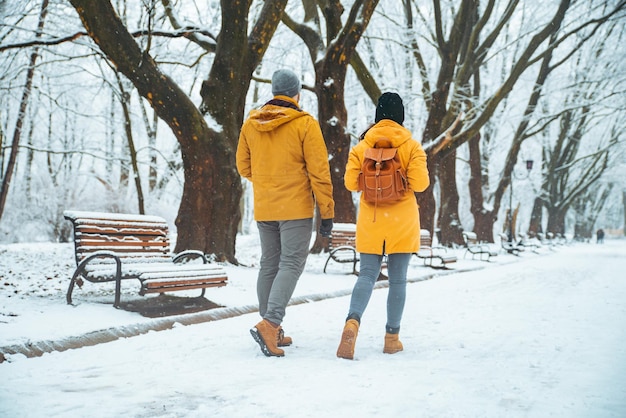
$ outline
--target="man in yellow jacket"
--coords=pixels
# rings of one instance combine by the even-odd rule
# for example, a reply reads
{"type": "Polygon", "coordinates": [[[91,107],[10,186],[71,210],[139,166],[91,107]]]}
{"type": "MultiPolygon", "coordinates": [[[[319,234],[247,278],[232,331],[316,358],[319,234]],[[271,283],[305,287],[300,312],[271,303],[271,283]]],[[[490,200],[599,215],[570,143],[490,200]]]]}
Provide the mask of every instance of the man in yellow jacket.
{"type": "Polygon", "coordinates": [[[262,250],[257,286],[260,314],[263,319],[250,332],[266,356],[284,356],[284,350],[278,347],[291,345],[292,341],[290,337],[285,336],[281,326],[287,305],[305,266],[312,234],[314,210],[316,201],[322,219],[320,230],[321,236],[330,236],[334,215],[333,192],[327,150],[319,124],[311,115],[298,107],[302,83],[293,72],[288,70],[278,70],[272,76],[272,90],[274,98],[259,109],[252,111],[242,127],[236,155],[237,167],[239,174],[252,182],[254,197],[254,218],[257,222],[262,250]]]}
{"type": "Polygon", "coordinates": [[[376,204],[368,202],[361,196],[356,228],[356,249],[360,254],[360,273],[352,293],[348,315],[337,352],[339,358],[353,359],[356,339],[362,316],[367,306],[375,283],[379,275],[384,255],[388,255],[389,290],[387,301],[387,321],[383,352],[393,354],[402,351],[403,347],[399,339],[400,324],[406,297],[406,276],[411,255],[419,250],[420,230],[419,208],[414,193],[424,191],[430,184],[426,154],[421,146],[412,136],[411,132],[402,125],[404,121],[404,108],[402,100],[398,94],[387,92],[379,98],[376,110],[375,125],[365,132],[361,141],[350,150],[344,180],[347,189],[354,192],[359,191],[359,175],[364,159],[365,151],[383,142],[397,149],[397,153],[408,180],[408,191],[397,201],[376,204]]]}

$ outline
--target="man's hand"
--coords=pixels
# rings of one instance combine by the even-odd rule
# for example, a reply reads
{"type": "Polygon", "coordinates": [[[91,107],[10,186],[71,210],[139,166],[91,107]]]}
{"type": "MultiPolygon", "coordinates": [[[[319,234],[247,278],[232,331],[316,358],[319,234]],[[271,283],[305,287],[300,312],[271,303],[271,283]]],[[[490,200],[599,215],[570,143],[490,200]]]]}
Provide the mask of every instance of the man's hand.
{"type": "Polygon", "coordinates": [[[331,233],[333,226],[333,219],[322,219],[319,229],[319,232],[322,237],[329,238],[331,237],[331,233]]]}

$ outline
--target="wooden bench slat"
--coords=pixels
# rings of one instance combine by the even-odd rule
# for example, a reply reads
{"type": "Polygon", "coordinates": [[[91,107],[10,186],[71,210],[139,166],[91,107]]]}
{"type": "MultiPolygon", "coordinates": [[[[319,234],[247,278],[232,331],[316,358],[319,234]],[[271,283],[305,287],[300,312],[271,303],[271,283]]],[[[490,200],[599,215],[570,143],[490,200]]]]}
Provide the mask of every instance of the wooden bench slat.
{"type": "Polygon", "coordinates": [[[180,282],[173,282],[171,286],[169,286],[158,283],[157,282],[158,286],[152,287],[152,282],[144,282],[144,285],[139,293],[142,295],[150,293],[162,293],[165,291],[173,291],[186,290],[201,289],[219,287],[225,286],[227,282],[204,282],[187,284],[180,282]]]}
{"type": "MultiPolygon", "coordinates": [[[[143,253],[139,253],[137,248],[132,249],[115,249],[116,256],[123,260],[129,260],[133,262],[144,260],[148,262],[152,261],[156,262],[163,261],[171,261],[172,258],[169,251],[144,251],[143,253]]],[[[103,252],[103,250],[86,251],[84,250],[76,254],[77,261],[80,262],[89,257],[103,252]]],[[[108,258],[100,260],[91,260],[96,264],[110,264],[115,263],[113,259],[108,258]]],[[[111,248],[107,247],[107,251],[111,248]]]]}
{"type": "Polygon", "coordinates": [[[79,240],[79,245],[82,247],[127,247],[131,248],[140,247],[144,247],[147,249],[154,248],[158,248],[158,249],[169,246],[169,242],[157,241],[139,241],[127,240],[123,241],[117,240],[111,240],[107,241],[103,240],[95,240],[89,239],[87,240],[79,240]]]}
{"type": "Polygon", "coordinates": [[[184,277],[184,279],[180,280],[175,277],[169,278],[148,278],[144,280],[144,285],[148,287],[148,282],[152,287],[156,287],[160,285],[164,287],[169,287],[174,286],[178,284],[182,286],[186,284],[209,283],[223,283],[227,280],[223,275],[217,276],[207,276],[204,275],[196,277],[184,277]]]}
{"type": "Polygon", "coordinates": [[[168,247],[151,247],[147,246],[143,247],[139,246],[130,247],[116,246],[86,246],[88,247],[83,247],[78,250],[77,254],[86,254],[90,255],[97,252],[107,251],[111,250],[120,255],[120,257],[131,258],[135,257],[139,258],[156,256],[160,254],[163,254],[171,258],[171,254],[168,247]]]}
{"type": "MultiPolygon", "coordinates": [[[[176,275],[182,277],[186,275],[192,276],[200,274],[211,275],[225,275],[224,269],[220,266],[203,264],[191,265],[180,265],[169,262],[170,263],[161,263],[153,264],[149,263],[143,264],[128,264],[122,263],[122,275],[137,277],[147,275],[153,275],[149,277],[156,277],[156,274],[167,275],[176,275]]],[[[97,264],[88,266],[86,270],[89,274],[96,275],[115,274],[116,264],[109,264],[97,264]]]]}
{"type": "Polygon", "coordinates": [[[167,278],[178,278],[182,279],[189,278],[226,278],[225,272],[222,270],[209,271],[195,270],[186,270],[182,269],[178,271],[168,270],[169,271],[150,272],[145,272],[141,273],[140,278],[143,280],[147,280],[167,278]]]}
{"type": "Polygon", "coordinates": [[[165,225],[161,226],[153,225],[149,225],[144,228],[140,225],[135,226],[131,225],[102,225],[85,224],[81,225],[76,225],[76,231],[80,234],[84,234],[88,233],[95,234],[116,234],[125,235],[129,234],[142,235],[155,235],[166,236],[168,232],[168,227],[165,225]]]}

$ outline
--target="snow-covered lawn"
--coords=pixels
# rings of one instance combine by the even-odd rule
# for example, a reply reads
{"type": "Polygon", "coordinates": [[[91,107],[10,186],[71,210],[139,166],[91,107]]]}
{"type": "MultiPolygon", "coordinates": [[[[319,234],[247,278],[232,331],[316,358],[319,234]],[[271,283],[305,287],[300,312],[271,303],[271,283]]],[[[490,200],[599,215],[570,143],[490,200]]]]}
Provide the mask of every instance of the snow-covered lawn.
{"type": "MultiPolygon", "coordinates": [[[[429,269],[414,257],[401,335],[405,350],[395,355],[382,354],[386,296],[384,281],[374,293],[359,332],[354,362],[335,357],[355,277],[339,273],[350,266],[333,265],[335,274],[322,274],[325,255],[311,256],[282,326],[295,341],[283,358],[265,358],[248,332],[257,321],[255,284],[259,252],[255,236],[243,236],[238,243],[238,259],[251,267],[227,266],[230,282],[226,288],[208,289],[205,297],[225,307],[171,318],[147,318],[138,314],[112,308],[113,284],[86,284],[74,293],[75,306],[65,305],[65,291],[74,266],[72,244],[0,245],[0,349],[48,345],[50,353],[28,359],[24,354],[8,354],[0,367],[0,417],[88,416],[243,417],[625,417],[626,412],[626,240],[607,240],[604,245],[576,244],[516,257],[500,253],[491,263],[463,258],[463,250],[453,250],[459,258],[451,273],[429,269]],[[89,336],[120,330],[118,336],[98,345],[89,336]]],[[[126,282],[122,299],[137,298],[138,283],[126,282]]]]}

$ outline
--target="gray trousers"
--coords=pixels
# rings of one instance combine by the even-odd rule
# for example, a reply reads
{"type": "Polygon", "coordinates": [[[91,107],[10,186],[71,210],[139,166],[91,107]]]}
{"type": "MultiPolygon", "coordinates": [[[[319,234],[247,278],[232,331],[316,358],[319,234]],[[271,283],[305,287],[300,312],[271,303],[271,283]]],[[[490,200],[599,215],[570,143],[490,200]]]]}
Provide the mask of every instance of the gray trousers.
{"type": "MultiPolygon", "coordinates": [[[[388,256],[389,290],[387,300],[387,317],[386,332],[396,334],[399,332],[402,317],[406,298],[406,280],[408,267],[412,254],[410,253],[395,253],[388,256]]],[[[348,318],[358,319],[359,323],[368,304],[375,284],[380,272],[383,259],[383,255],[360,253],[360,273],[353,289],[351,298],[348,318]]]]}
{"type": "Polygon", "coordinates": [[[262,252],[257,283],[257,293],[259,304],[259,313],[264,319],[280,325],[285,315],[286,307],[295,289],[298,280],[304,269],[309,251],[310,242],[312,234],[312,218],[306,219],[283,221],[271,221],[257,222],[262,252]]]}

